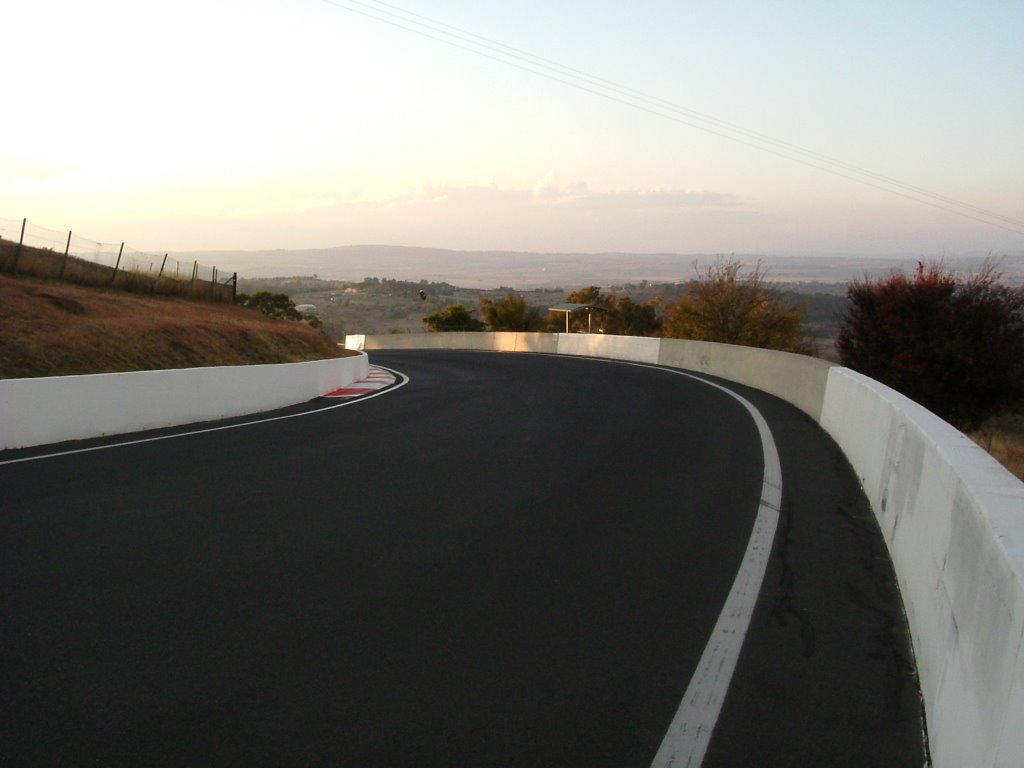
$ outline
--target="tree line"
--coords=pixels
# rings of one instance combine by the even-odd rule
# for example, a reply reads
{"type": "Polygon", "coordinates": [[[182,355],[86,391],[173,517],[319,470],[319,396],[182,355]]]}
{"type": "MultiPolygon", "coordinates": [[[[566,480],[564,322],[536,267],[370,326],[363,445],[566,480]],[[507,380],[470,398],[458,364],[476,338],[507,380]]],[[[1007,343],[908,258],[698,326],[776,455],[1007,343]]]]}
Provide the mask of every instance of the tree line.
{"type": "MultiPolygon", "coordinates": [[[[672,304],[658,298],[643,303],[614,292],[605,294],[599,286],[589,286],[567,294],[564,302],[585,306],[570,314],[568,331],[623,335],[685,338],[793,351],[807,351],[802,326],[805,310],[802,304],[791,302],[787,296],[770,289],[760,264],[746,272],[738,260],[719,261],[698,271],[698,278],[688,283],[681,298],[672,304]]],[[[424,318],[424,322],[431,331],[566,331],[564,315],[549,315],[540,308],[529,304],[523,297],[510,291],[501,299],[487,297],[480,299],[479,318],[466,305],[454,304],[424,318]]]]}

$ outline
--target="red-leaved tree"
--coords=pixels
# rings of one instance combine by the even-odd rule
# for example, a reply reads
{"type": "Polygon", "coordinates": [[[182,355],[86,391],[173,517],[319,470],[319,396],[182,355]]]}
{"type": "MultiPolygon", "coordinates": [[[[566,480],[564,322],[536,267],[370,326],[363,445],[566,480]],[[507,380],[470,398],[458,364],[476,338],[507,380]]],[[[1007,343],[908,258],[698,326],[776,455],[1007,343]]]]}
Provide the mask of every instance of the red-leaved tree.
{"type": "Polygon", "coordinates": [[[991,261],[978,272],[962,278],[941,265],[919,263],[913,275],[897,272],[877,281],[870,278],[852,283],[848,290],[849,306],[841,322],[836,344],[843,364],[891,386],[961,429],[973,429],[990,416],[1019,408],[1024,402],[1024,290],[1003,284],[991,261]]]}

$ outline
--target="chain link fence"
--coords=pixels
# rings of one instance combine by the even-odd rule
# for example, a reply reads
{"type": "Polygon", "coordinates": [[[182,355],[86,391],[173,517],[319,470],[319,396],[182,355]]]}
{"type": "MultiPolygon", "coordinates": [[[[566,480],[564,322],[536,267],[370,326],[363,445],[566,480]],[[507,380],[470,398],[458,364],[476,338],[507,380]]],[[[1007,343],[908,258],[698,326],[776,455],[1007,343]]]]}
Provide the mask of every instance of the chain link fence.
{"type": "Polygon", "coordinates": [[[90,285],[103,285],[135,291],[185,296],[212,301],[234,302],[238,275],[220,273],[217,268],[171,258],[166,254],[148,253],[125,247],[125,243],[106,243],[89,240],[73,233],[49,229],[23,220],[0,218],[0,271],[29,275],[90,285]]]}

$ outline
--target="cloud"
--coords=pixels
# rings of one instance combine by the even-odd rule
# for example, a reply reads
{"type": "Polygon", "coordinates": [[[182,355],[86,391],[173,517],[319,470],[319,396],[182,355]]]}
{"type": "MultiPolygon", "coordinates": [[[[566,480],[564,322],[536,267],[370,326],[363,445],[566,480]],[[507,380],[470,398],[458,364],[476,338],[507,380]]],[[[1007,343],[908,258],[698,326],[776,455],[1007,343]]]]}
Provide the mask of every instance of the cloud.
{"type": "Polygon", "coordinates": [[[685,208],[737,208],[743,204],[734,194],[702,190],[651,188],[614,191],[593,191],[585,181],[575,181],[563,187],[552,173],[529,189],[503,188],[496,185],[426,185],[402,193],[376,199],[362,198],[349,203],[363,210],[393,211],[420,208],[460,208],[483,209],[495,207],[515,208],[530,207],[550,207],[561,209],[638,211],[651,209],[666,210],[685,208]]]}
{"type": "Polygon", "coordinates": [[[288,226],[330,244],[371,242],[416,245],[434,245],[464,249],[583,252],[624,251],[702,251],[705,242],[696,243],[706,230],[726,226],[735,233],[737,221],[754,214],[749,204],[731,193],[675,188],[596,189],[582,179],[564,184],[552,173],[530,186],[422,184],[391,194],[367,193],[338,194],[333,203],[312,207],[290,219],[288,226]]]}
{"type": "Polygon", "coordinates": [[[571,185],[559,199],[559,203],[598,208],[612,208],[626,210],[677,208],[735,207],[741,204],[733,194],[699,190],[667,189],[660,188],[602,192],[591,192],[584,183],[582,188],[571,185]]]}

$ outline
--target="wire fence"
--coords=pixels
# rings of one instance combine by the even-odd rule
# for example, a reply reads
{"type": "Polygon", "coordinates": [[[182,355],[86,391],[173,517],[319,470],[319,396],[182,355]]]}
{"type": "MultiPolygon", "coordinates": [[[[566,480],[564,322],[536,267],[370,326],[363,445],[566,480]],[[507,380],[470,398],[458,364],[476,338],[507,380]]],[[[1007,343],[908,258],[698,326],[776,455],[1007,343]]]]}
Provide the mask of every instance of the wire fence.
{"type": "Polygon", "coordinates": [[[238,276],[234,273],[220,273],[217,268],[171,258],[168,254],[148,253],[125,247],[125,243],[105,243],[87,239],[68,231],[53,230],[22,220],[0,218],[0,270],[93,285],[107,285],[131,290],[180,295],[216,301],[234,301],[238,276]]]}

